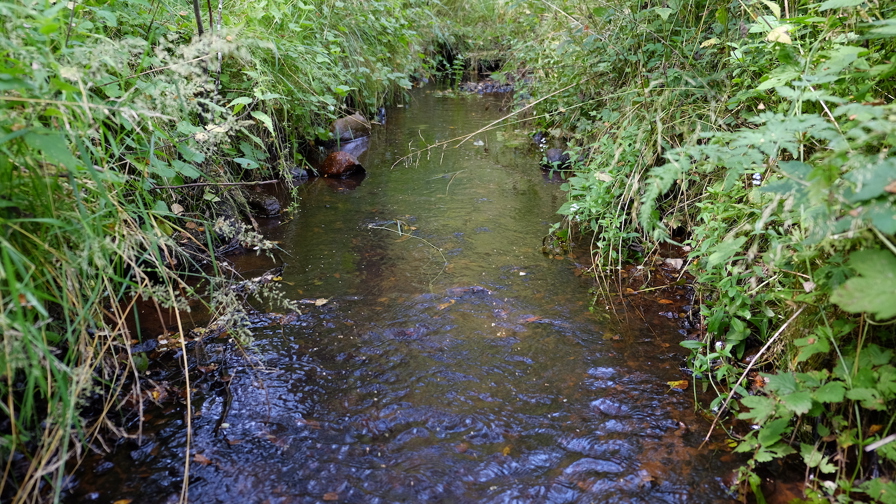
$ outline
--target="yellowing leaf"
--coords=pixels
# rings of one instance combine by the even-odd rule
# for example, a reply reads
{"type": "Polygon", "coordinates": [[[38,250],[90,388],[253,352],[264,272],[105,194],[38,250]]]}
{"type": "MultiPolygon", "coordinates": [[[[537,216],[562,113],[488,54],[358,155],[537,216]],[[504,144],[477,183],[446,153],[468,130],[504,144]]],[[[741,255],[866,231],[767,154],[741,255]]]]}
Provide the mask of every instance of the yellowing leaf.
{"type": "Polygon", "coordinates": [[[208,465],[212,463],[212,461],[206,457],[200,454],[195,454],[193,458],[193,461],[203,465],[208,465]]]}
{"type": "Polygon", "coordinates": [[[682,390],[686,390],[689,385],[689,380],[680,380],[678,381],[672,381],[666,382],[670,389],[682,390]]]}
{"type": "Polygon", "coordinates": [[[510,453],[512,449],[512,446],[510,445],[506,445],[502,450],[502,455],[504,456],[508,456],[510,453]]]}
{"type": "Polygon", "coordinates": [[[710,47],[714,45],[720,41],[716,38],[711,38],[701,43],[700,47],[703,48],[710,47]]]}
{"type": "Polygon", "coordinates": [[[792,44],[792,40],[788,33],[787,33],[791,27],[790,25],[781,25],[774,29],[766,36],[766,40],[770,42],[775,42],[790,45],[792,44]]]}

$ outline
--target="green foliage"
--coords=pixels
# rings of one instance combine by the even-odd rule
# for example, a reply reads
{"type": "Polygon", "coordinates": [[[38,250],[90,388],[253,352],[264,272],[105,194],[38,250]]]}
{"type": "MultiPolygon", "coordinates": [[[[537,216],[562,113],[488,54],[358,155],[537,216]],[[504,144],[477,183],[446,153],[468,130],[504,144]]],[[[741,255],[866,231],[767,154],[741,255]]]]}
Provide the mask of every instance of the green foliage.
{"type": "MultiPolygon", "coordinates": [[[[5,471],[0,482],[0,499],[7,503],[58,500],[68,458],[105,422],[86,410],[114,411],[128,376],[136,377],[149,363],[129,351],[132,340],[154,335],[129,334],[124,324],[131,301],[138,297],[187,312],[195,302],[206,304],[217,326],[241,335],[245,299],[207,272],[219,236],[235,236],[243,243],[268,249],[274,245],[232,220],[245,202],[240,190],[224,183],[272,178],[301,161],[294,146],[302,140],[328,136],[325,124],[350,109],[367,113],[411,87],[410,76],[422,69],[443,25],[437,25],[426,1],[348,0],[233,2],[202,21],[204,36],[197,36],[197,21],[185,2],[138,0],[85,1],[16,0],[0,3],[0,258],[0,413],[11,422],[0,434],[0,458],[5,471]],[[205,228],[204,236],[187,233],[191,226],[205,228]],[[100,405],[85,400],[100,397],[100,405]]],[[[277,296],[263,290],[252,290],[254,296],[277,296]]]]}
{"type": "Polygon", "coordinates": [[[559,212],[592,237],[596,260],[605,267],[631,258],[631,242],[677,241],[689,249],[689,272],[695,276],[705,333],[700,339],[682,343],[692,351],[691,367],[720,393],[714,408],[730,395],[739,398],[738,416],[759,428],[744,434],[738,451],[753,454],[741,482],[758,493],[760,477],[752,471],[764,462],[798,455],[807,468],[809,497],[847,502],[854,498],[892,499],[892,484],[873,475],[896,470],[890,444],[873,445],[893,433],[896,403],[892,390],[896,270],[896,110],[891,102],[896,84],[896,11],[891,4],[833,0],[814,3],[739,2],[681,2],[659,5],[621,1],[608,5],[595,2],[519,3],[533,16],[519,22],[531,24],[539,35],[516,46],[518,64],[535,77],[522,98],[526,101],[564,90],[537,104],[536,118],[547,131],[585,155],[566,187],[570,199],[559,212]],[[765,373],[733,389],[749,361],[765,373]],[[783,322],[800,306],[802,314],[789,325],[783,322]],[[857,449],[872,445],[877,458],[857,449]]]}

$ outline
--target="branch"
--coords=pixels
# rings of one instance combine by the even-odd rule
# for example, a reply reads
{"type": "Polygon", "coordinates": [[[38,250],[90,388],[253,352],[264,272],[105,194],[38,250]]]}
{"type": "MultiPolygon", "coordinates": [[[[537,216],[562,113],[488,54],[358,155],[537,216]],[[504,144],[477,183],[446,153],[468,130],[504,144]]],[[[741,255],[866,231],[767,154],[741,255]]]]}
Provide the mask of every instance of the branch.
{"type": "Polygon", "coordinates": [[[194,183],[178,185],[165,185],[163,186],[155,185],[149,189],[151,190],[168,189],[173,189],[193,187],[218,186],[218,187],[233,186],[252,186],[276,183],[281,181],[278,179],[273,179],[273,180],[249,182],[234,182],[220,183],[212,182],[194,183]]]}

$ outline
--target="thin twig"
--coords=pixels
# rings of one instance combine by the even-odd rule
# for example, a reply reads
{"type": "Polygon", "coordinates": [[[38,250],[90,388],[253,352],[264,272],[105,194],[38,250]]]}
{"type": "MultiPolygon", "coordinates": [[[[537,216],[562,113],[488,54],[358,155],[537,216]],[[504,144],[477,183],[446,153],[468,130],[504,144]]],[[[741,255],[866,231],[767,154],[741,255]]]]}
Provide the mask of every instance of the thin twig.
{"type": "Polygon", "coordinates": [[[249,182],[235,182],[221,183],[211,182],[193,183],[178,185],[166,185],[162,186],[156,185],[150,188],[150,190],[169,189],[174,189],[192,187],[217,186],[221,187],[228,186],[252,186],[270,184],[282,181],[278,179],[271,179],[273,180],[249,182]]]}
{"type": "Polygon", "coordinates": [[[475,135],[489,130],[498,124],[509,118],[514,116],[555,95],[567,90],[578,85],[594,77],[588,77],[561,89],[553,92],[525,106],[490,123],[484,127],[472,133],[432,144],[423,149],[419,149],[409,154],[398,159],[391,165],[390,169],[394,169],[395,166],[406,159],[438,146],[445,145],[456,141],[461,140],[454,148],[458,147],[475,135]]]}
{"type": "Polygon", "coordinates": [[[709,439],[722,414],[728,405],[736,390],[742,383],[753,366],[763,355],[768,348],[772,345],[788,326],[806,307],[803,306],[787,320],[769,340],[752,359],[735,385],[731,389],[726,399],[720,408],[711,425],[707,434],[699,448],[703,447],[709,439]]]}

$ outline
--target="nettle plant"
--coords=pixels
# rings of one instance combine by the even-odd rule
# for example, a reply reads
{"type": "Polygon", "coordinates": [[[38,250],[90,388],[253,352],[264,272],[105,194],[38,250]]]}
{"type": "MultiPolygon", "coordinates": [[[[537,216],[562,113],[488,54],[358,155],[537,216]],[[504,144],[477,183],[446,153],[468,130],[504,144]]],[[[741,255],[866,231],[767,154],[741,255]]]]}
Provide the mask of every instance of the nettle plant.
{"type": "Polygon", "coordinates": [[[738,93],[730,105],[744,110],[750,125],[733,131],[706,134],[692,144],[666,153],[667,163],[652,170],[641,200],[640,223],[655,239],[666,239],[670,223],[685,220],[694,222],[688,243],[701,296],[707,336],[684,344],[693,350],[693,369],[716,385],[721,394],[712,407],[728,404],[728,393],[740,398],[739,417],[757,427],[741,437],[737,451],[753,454],[743,478],[759,494],[757,469],[761,463],[790,456],[800,458],[807,468],[808,496],[848,502],[861,491],[874,500],[895,502],[896,485],[881,477],[896,469],[896,445],[893,434],[896,406],[896,357],[893,352],[896,306],[896,156],[891,155],[896,136],[896,107],[887,103],[892,94],[895,19],[863,6],[860,12],[834,11],[859,3],[833,0],[809,7],[812,15],[783,20],[777,12],[757,17],[750,30],[764,35],[763,41],[742,44],[730,54],[732,66],[774,61],[753,89],[738,93]],[[673,195],[703,188],[702,198],[693,206],[676,205],[673,195]],[[760,369],[778,369],[743,382],[745,361],[760,369]],[[876,17],[881,19],[860,27],[849,19],[876,17]],[[799,307],[800,316],[789,321],[783,322],[799,307]]]}

